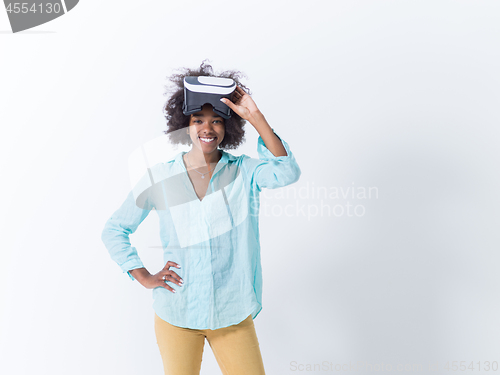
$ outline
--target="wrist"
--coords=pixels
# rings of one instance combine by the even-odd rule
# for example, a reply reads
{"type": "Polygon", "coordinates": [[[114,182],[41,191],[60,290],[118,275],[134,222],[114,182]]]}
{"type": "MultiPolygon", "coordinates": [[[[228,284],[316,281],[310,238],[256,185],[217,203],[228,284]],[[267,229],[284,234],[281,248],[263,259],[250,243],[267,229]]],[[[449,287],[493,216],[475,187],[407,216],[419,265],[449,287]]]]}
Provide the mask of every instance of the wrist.
{"type": "Polygon", "coordinates": [[[140,282],[145,279],[151,276],[151,275],[147,269],[143,267],[141,268],[134,269],[129,271],[130,273],[134,278],[140,282]]]}
{"type": "Polygon", "coordinates": [[[264,115],[263,114],[260,110],[256,110],[250,114],[248,121],[255,127],[263,126],[267,125],[267,120],[266,120],[264,115]]]}

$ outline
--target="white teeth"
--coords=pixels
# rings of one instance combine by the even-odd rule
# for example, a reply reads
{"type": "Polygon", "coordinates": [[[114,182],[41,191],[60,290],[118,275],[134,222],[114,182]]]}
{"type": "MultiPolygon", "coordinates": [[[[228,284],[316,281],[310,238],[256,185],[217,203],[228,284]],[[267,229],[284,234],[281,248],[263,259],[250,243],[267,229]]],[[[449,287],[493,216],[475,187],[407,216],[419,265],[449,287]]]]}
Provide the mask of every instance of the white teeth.
{"type": "Polygon", "coordinates": [[[209,143],[215,140],[215,138],[204,138],[200,137],[201,140],[207,143],[209,143]]]}

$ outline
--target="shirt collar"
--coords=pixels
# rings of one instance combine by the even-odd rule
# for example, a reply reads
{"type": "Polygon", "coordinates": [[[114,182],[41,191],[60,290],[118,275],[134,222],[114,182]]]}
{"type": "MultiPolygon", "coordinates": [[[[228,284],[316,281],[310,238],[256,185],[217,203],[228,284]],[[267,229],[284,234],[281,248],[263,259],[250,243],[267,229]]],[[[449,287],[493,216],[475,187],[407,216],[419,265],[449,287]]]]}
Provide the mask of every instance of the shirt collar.
{"type": "MultiPolygon", "coordinates": [[[[219,150],[223,153],[222,154],[221,158],[218,163],[215,171],[217,171],[221,169],[224,165],[237,160],[237,157],[221,149],[219,150]]],[[[188,153],[186,151],[182,151],[175,156],[175,162],[181,167],[185,169],[185,167],[182,156],[186,153],[188,153]]]]}

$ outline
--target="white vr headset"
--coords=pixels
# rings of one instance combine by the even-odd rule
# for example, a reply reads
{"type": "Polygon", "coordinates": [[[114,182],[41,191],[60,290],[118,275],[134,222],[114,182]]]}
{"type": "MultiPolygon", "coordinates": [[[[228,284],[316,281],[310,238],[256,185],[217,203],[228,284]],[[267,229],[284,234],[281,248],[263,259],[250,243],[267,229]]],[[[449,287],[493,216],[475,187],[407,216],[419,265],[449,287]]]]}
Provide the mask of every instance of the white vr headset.
{"type": "Polygon", "coordinates": [[[226,98],[231,100],[231,94],[236,90],[236,83],[233,79],[216,77],[202,76],[188,76],[184,78],[184,97],[183,112],[185,116],[201,111],[204,104],[211,104],[213,107],[213,111],[225,119],[229,119],[232,115],[232,111],[227,105],[220,101],[221,98],[226,98]]]}

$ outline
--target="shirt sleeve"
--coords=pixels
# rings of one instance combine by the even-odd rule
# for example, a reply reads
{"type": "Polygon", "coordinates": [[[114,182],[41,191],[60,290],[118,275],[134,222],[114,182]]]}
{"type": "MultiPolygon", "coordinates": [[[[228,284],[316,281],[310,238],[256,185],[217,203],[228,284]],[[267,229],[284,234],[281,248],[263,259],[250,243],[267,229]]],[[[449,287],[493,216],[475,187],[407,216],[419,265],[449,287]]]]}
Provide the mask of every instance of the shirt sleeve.
{"type": "Polygon", "coordinates": [[[286,186],[297,181],[301,175],[301,171],[287,142],[282,139],[273,129],[274,134],[280,139],[288,155],[276,157],[266,146],[260,135],[258,139],[257,150],[260,159],[247,157],[245,161],[248,172],[252,176],[251,180],[259,192],[264,188],[268,188],[273,189],[286,186]]]}
{"type": "Polygon", "coordinates": [[[127,197],[119,209],[115,211],[105,224],[101,238],[111,257],[119,266],[123,272],[127,272],[132,281],[136,279],[130,274],[130,270],[144,267],[135,247],[131,246],[129,235],[135,232],[138,227],[141,223],[148,215],[153,207],[149,194],[144,204],[139,208],[136,204],[133,191],[130,191],[127,197]]]}

